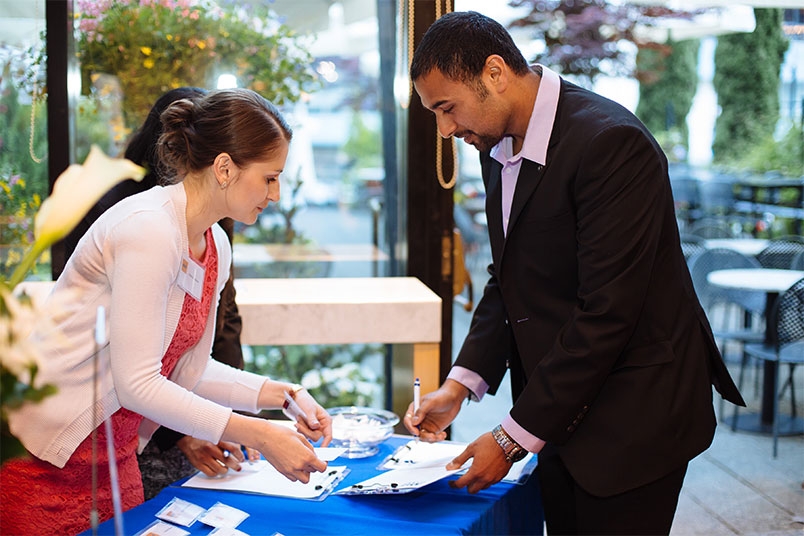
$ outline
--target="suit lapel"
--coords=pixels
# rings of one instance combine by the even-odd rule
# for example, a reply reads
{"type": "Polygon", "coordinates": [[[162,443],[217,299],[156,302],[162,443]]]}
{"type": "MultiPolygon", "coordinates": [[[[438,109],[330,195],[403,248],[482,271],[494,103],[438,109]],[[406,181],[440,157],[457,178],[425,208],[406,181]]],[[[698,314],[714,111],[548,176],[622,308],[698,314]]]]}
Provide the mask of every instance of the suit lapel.
{"type": "MultiPolygon", "coordinates": [[[[516,187],[512,203],[507,236],[509,236],[515,226],[519,216],[541,181],[544,174],[545,167],[529,160],[523,159],[516,185],[516,187]]],[[[505,244],[508,240],[504,240],[501,255],[504,251],[505,244]]]]}
{"type": "Polygon", "coordinates": [[[486,164],[483,168],[484,175],[483,179],[486,186],[486,212],[493,260],[496,267],[498,265],[502,251],[504,238],[502,225],[501,190],[501,176],[502,166],[496,159],[486,156],[486,164]]]}
{"type": "Polygon", "coordinates": [[[513,197],[508,230],[510,231],[515,224],[525,205],[541,181],[543,176],[544,166],[525,159],[523,159],[518,178],[514,198],[513,197]]]}

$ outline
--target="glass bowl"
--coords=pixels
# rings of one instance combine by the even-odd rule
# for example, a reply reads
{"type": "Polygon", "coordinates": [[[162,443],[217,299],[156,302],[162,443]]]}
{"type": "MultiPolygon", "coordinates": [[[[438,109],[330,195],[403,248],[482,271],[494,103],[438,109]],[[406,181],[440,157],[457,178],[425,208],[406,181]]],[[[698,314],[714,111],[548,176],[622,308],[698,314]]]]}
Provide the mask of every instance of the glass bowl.
{"type": "Polygon", "coordinates": [[[342,456],[348,458],[363,458],[376,454],[379,449],[377,445],[387,439],[393,432],[393,428],[399,421],[398,415],[386,410],[364,407],[349,406],[326,409],[333,419],[332,427],[333,435],[331,446],[347,448],[347,450],[342,456]]]}

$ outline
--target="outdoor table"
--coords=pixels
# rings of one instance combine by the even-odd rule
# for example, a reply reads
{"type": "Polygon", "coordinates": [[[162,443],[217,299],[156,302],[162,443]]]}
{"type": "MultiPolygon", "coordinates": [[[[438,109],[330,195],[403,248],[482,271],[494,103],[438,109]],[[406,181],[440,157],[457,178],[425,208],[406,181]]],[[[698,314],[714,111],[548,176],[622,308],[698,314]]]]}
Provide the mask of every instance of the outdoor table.
{"type": "Polygon", "coordinates": [[[734,239],[710,239],[704,240],[704,246],[708,249],[722,248],[732,250],[747,256],[755,256],[766,248],[770,241],[766,239],[750,238],[736,238],[734,239]]]}
{"type": "MultiPolygon", "coordinates": [[[[804,276],[804,271],[758,268],[751,269],[728,269],[711,271],[707,276],[708,282],[713,285],[724,288],[765,292],[766,296],[765,316],[766,324],[775,301],[780,293],[787,289],[804,276]]],[[[739,415],[736,424],[737,428],[747,431],[772,434],[773,416],[773,404],[777,387],[775,383],[777,362],[765,360],[763,368],[763,382],[760,414],[751,413],[739,415]]],[[[804,432],[804,419],[779,414],[778,435],[796,435],[804,432]]],[[[773,336],[766,328],[765,343],[770,344],[773,336]]]]}
{"type": "MultiPolygon", "coordinates": [[[[175,496],[207,509],[218,501],[246,512],[250,515],[236,528],[252,536],[268,536],[278,532],[285,536],[304,535],[338,536],[365,535],[398,535],[407,536],[440,534],[543,534],[543,515],[537,475],[533,474],[524,484],[498,483],[474,495],[469,494],[465,488],[453,489],[447,483],[458,476],[448,477],[409,493],[392,495],[328,496],[322,502],[222,491],[178,487],[184,480],[166,488],[155,497],[123,514],[125,534],[134,534],[156,519],[154,515],[175,496]]],[[[381,445],[379,454],[363,459],[337,459],[329,463],[334,466],[347,465],[351,471],[335,490],[343,489],[379,473],[376,467],[399,446],[410,440],[410,436],[394,435],[381,445]]],[[[197,522],[187,529],[192,535],[207,535],[213,529],[197,522]]],[[[110,519],[99,526],[98,535],[114,535],[114,520],[110,519]]]]}

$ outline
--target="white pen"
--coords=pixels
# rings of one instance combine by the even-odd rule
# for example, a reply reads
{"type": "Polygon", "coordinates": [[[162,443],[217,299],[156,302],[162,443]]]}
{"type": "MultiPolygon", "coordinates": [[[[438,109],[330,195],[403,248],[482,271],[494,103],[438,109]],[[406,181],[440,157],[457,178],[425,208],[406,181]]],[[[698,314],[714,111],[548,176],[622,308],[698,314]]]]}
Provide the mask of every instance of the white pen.
{"type": "MultiPolygon", "coordinates": [[[[413,388],[413,407],[414,415],[418,411],[420,404],[420,381],[418,377],[415,380],[413,388]]],[[[416,440],[418,441],[420,435],[416,435],[416,440]]],[[[416,427],[421,430],[419,426],[416,427]]]]}

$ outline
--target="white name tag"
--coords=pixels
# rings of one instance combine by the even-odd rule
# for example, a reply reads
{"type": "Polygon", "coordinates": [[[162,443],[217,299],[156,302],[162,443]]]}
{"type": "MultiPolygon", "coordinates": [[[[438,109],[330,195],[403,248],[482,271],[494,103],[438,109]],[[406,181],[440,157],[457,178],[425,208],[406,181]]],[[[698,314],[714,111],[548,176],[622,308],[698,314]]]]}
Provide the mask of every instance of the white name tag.
{"type": "Polygon", "coordinates": [[[180,288],[193,297],[196,301],[201,301],[203,290],[203,286],[205,275],[205,269],[189,256],[185,254],[182,259],[181,267],[178,279],[178,284],[180,288]]]}

